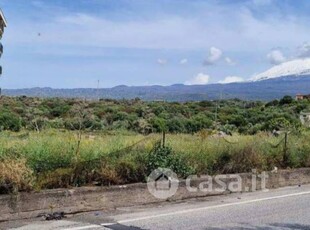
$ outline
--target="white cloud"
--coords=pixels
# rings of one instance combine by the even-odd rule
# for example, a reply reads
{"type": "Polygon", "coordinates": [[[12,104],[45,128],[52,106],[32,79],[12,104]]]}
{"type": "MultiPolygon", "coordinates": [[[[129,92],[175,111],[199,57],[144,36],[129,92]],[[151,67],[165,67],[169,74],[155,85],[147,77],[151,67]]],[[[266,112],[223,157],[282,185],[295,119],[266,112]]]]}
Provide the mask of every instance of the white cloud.
{"type": "Polygon", "coordinates": [[[215,47],[211,47],[209,51],[209,54],[207,58],[204,62],[205,65],[212,65],[216,63],[218,61],[219,61],[222,56],[223,53],[222,50],[219,49],[215,47]]]}
{"type": "Polygon", "coordinates": [[[159,58],[158,60],[157,58],[157,63],[160,65],[165,65],[169,62],[165,59],[159,58]]]}
{"type": "Polygon", "coordinates": [[[225,62],[229,65],[233,66],[236,65],[236,62],[231,59],[232,58],[226,57],[225,60],[225,62]]]}
{"type": "Polygon", "coordinates": [[[180,62],[181,65],[184,65],[188,63],[188,59],[184,58],[185,59],[181,59],[180,62]]]}
{"type": "Polygon", "coordinates": [[[310,44],[306,42],[301,46],[299,48],[298,53],[298,57],[304,58],[306,57],[310,57],[310,44]]]}
{"type": "Polygon", "coordinates": [[[304,18],[297,18],[290,14],[281,15],[278,11],[264,17],[256,17],[254,13],[246,7],[232,7],[232,4],[221,4],[203,3],[201,9],[203,11],[192,17],[182,17],[182,15],[166,14],[160,17],[153,17],[149,20],[142,20],[135,18],[131,20],[114,20],[103,15],[69,12],[65,10],[53,11],[53,16],[49,16],[50,10],[44,15],[44,20],[33,21],[28,17],[23,17],[9,26],[5,38],[8,44],[18,45],[27,43],[32,44],[48,45],[48,47],[58,45],[108,47],[151,49],[186,49],[190,50],[199,49],[206,49],[206,44],[212,44],[226,51],[235,52],[239,52],[253,50],[254,45],[257,50],[269,49],[271,47],[283,46],[290,47],[309,38],[310,29],[304,18]],[[33,35],[39,31],[46,36],[38,38],[33,35]],[[205,15],[205,9],[212,9],[212,13],[205,15]],[[290,31],[294,31],[294,36],[286,36],[292,32],[290,31]]]}
{"type": "Polygon", "coordinates": [[[267,54],[267,58],[270,63],[274,65],[277,65],[282,63],[286,61],[287,60],[286,58],[280,50],[275,50],[271,51],[271,52],[267,54]]]}
{"type": "Polygon", "coordinates": [[[199,74],[190,80],[185,82],[186,85],[201,85],[208,84],[210,77],[209,75],[203,73],[199,73],[199,74]]]}
{"type": "Polygon", "coordinates": [[[245,80],[241,77],[235,76],[228,76],[223,80],[222,80],[217,83],[225,84],[237,82],[242,82],[245,80]]]}

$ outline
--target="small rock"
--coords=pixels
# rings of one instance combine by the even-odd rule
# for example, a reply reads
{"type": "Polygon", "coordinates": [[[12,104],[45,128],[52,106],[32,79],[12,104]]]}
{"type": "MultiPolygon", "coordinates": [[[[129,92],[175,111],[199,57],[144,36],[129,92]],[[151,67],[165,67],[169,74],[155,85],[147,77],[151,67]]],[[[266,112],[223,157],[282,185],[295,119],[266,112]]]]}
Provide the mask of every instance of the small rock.
{"type": "Polygon", "coordinates": [[[65,213],[63,212],[55,212],[51,214],[43,214],[42,217],[46,218],[44,219],[48,221],[55,220],[60,220],[64,218],[65,218],[65,213]]]}
{"type": "Polygon", "coordinates": [[[278,168],[277,167],[273,167],[275,168],[270,172],[273,173],[277,173],[278,172],[278,168]]]}

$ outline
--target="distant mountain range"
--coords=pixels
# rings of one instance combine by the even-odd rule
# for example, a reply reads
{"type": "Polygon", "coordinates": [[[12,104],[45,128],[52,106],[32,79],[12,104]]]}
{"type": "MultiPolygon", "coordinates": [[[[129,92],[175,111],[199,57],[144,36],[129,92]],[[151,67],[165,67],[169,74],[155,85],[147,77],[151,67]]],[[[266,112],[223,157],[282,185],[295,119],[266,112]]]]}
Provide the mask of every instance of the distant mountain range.
{"type": "Polygon", "coordinates": [[[143,100],[187,101],[209,100],[222,99],[237,98],[245,100],[267,100],[278,99],[286,95],[294,96],[299,93],[304,94],[310,94],[310,59],[297,60],[291,61],[274,67],[261,74],[259,74],[250,81],[237,83],[224,84],[190,85],[177,84],[169,86],[127,86],[123,85],[110,88],[95,89],[91,88],[62,89],[42,88],[16,89],[3,90],[3,95],[14,96],[20,96],[22,95],[34,97],[57,97],[76,98],[99,99],[97,98],[128,99],[139,98],[143,100]]]}
{"type": "Polygon", "coordinates": [[[135,86],[131,87],[125,86],[118,86],[113,88],[99,89],[88,88],[64,89],[41,88],[15,89],[3,90],[3,95],[14,96],[20,96],[22,95],[34,97],[52,97],[81,98],[94,99],[103,98],[124,99],[122,98],[131,99],[138,97],[145,100],[187,101],[210,100],[219,99],[238,98],[246,100],[267,100],[278,99],[286,95],[294,96],[299,93],[310,94],[310,75],[305,76],[289,76],[278,78],[250,82],[223,84],[195,85],[188,86],[188,85],[179,84],[168,86],[135,86]]]}

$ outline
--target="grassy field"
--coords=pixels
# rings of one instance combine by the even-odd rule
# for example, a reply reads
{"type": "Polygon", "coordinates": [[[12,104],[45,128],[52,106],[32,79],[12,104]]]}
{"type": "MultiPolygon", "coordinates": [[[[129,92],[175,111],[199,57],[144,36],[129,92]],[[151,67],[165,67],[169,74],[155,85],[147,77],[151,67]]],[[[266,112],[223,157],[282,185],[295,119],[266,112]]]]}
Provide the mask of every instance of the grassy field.
{"type": "Polygon", "coordinates": [[[259,133],[255,135],[237,135],[221,137],[203,132],[194,135],[184,134],[167,135],[165,147],[160,146],[161,135],[157,134],[146,136],[130,133],[84,133],[79,137],[78,132],[54,130],[50,129],[39,133],[35,132],[0,132],[0,192],[2,193],[53,188],[89,185],[104,185],[129,183],[145,181],[149,172],[158,167],[170,167],[182,177],[192,174],[206,174],[248,172],[252,169],[269,170],[275,167],[284,168],[306,167],[310,165],[310,133],[305,131],[301,133],[291,133],[288,137],[287,149],[284,151],[284,135],[274,137],[266,133],[259,133]]]}

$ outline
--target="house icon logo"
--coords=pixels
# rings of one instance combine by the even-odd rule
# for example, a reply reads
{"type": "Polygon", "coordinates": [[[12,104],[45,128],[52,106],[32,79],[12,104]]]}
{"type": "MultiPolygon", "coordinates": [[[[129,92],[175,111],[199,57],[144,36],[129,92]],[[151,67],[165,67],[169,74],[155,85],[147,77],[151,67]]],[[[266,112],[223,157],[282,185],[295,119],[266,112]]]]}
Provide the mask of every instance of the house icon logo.
{"type": "Polygon", "coordinates": [[[150,193],[155,197],[159,199],[166,199],[174,195],[177,191],[179,185],[179,181],[177,176],[172,170],[163,168],[159,168],[155,170],[149,175],[149,176],[147,180],[147,186],[150,193]]]}

